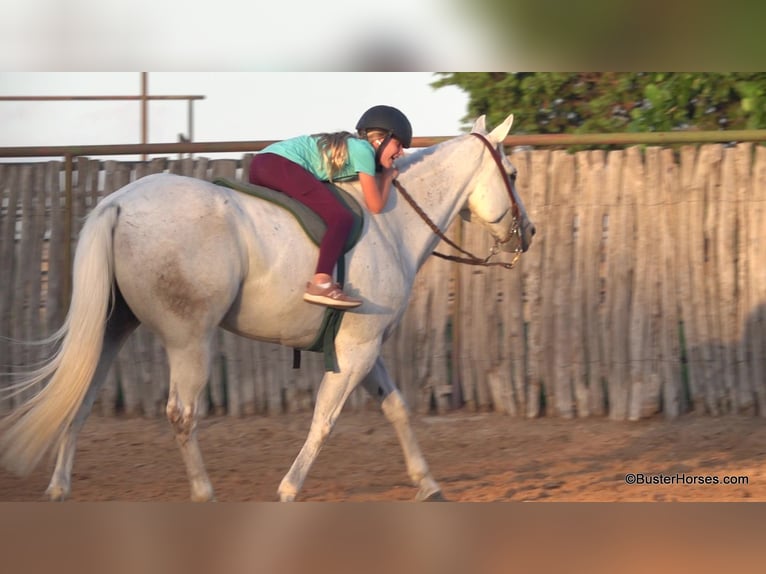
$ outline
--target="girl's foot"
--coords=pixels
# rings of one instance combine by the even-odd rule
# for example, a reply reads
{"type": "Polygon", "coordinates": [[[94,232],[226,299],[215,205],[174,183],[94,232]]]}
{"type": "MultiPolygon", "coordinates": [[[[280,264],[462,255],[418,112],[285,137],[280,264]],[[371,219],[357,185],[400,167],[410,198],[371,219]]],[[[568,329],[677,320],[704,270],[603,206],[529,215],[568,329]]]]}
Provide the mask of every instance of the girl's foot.
{"type": "Polygon", "coordinates": [[[307,285],[304,300],[311,303],[323,305],[333,308],[342,309],[354,308],[362,304],[362,300],[353,298],[345,294],[337,283],[331,283],[327,285],[319,285],[309,282],[307,285]]]}

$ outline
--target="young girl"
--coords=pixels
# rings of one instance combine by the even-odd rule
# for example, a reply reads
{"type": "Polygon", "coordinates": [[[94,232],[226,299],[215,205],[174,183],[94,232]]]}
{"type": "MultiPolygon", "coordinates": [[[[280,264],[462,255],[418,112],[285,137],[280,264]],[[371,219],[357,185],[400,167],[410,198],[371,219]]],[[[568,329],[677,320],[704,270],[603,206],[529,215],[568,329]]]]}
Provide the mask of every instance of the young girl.
{"type": "Polygon", "coordinates": [[[346,132],[301,136],[278,142],[267,147],[252,159],[249,176],[249,182],[285,193],[315,211],[325,222],[327,229],[319,247],[319,258],[313,278],[307,285],[304,300],[329,307],[345,309],[360,306],[362,300],[347,296],[333,279],[333,271],[352,227],[353,217],[322,182],[359,178],[367,208],[374,214],[380,213],[386,205],[392,181],[399,174],[393,163],[411,143],[412,131],[410,122],[402,112],[394,107],[379,105],[366,110],[356,125],[358,137],[346,132]]]}

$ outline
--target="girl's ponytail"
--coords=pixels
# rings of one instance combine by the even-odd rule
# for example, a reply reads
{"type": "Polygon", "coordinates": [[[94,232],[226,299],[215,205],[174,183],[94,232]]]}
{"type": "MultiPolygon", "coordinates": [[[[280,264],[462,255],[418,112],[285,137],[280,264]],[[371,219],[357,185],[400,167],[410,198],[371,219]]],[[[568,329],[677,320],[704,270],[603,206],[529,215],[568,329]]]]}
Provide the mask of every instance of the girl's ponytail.
{"type": "Polygon", "coordinates": [[[351,137],[355,137],[352,133],[345,131],[330,133],[316,134],[317,143],[322,159],[330,181],[332,181],[335,175],[341,170],[348,160],[348,149],[347,140],[351,137]]]}

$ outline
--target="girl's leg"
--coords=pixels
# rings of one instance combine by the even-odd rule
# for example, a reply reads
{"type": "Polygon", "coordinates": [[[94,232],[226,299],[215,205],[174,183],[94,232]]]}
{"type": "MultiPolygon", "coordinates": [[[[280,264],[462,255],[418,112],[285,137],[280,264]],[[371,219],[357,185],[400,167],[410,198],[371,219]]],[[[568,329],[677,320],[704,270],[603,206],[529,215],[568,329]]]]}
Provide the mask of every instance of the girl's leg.
{"type": "Polygon", "coordinates": [[[276,154],[262,153],[255,156],[251,163],[249,181],[254,184],[261,185],[282,192],[305,205],[318,214],[328,227],[319,246],[319,256],[313,280],[307,291],[306,300],[311,302],[346,308],[358,306],[362,301],[347,296],[333,284],[332,276],[334,268],[342,254],[344,246],[353,225],[353,216],[322,183],[299,165],[276,154]]]}

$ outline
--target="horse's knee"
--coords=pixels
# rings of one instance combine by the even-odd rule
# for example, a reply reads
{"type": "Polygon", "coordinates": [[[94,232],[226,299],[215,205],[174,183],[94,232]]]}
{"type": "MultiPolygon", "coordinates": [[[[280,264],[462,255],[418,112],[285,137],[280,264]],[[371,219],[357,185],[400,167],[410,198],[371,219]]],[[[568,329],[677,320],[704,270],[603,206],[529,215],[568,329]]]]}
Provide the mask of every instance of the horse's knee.
{"type": "Polygon", "coordinates": [[[166,409],[166,415],[175,433],[177,439],[181,442],[186,442],[194,431],[196,426],[196,419],[194,415],[194,408],[189,406],[183,407],[177,402],[172,400],[168,402],[166,409]]]}
{"type": "Polygon", "coordinates": [[[166,407],[166,418],[174,428],[181,417],[181,410],[180,406],[175,398],[171,396],[168,401],[166,407]]]}

